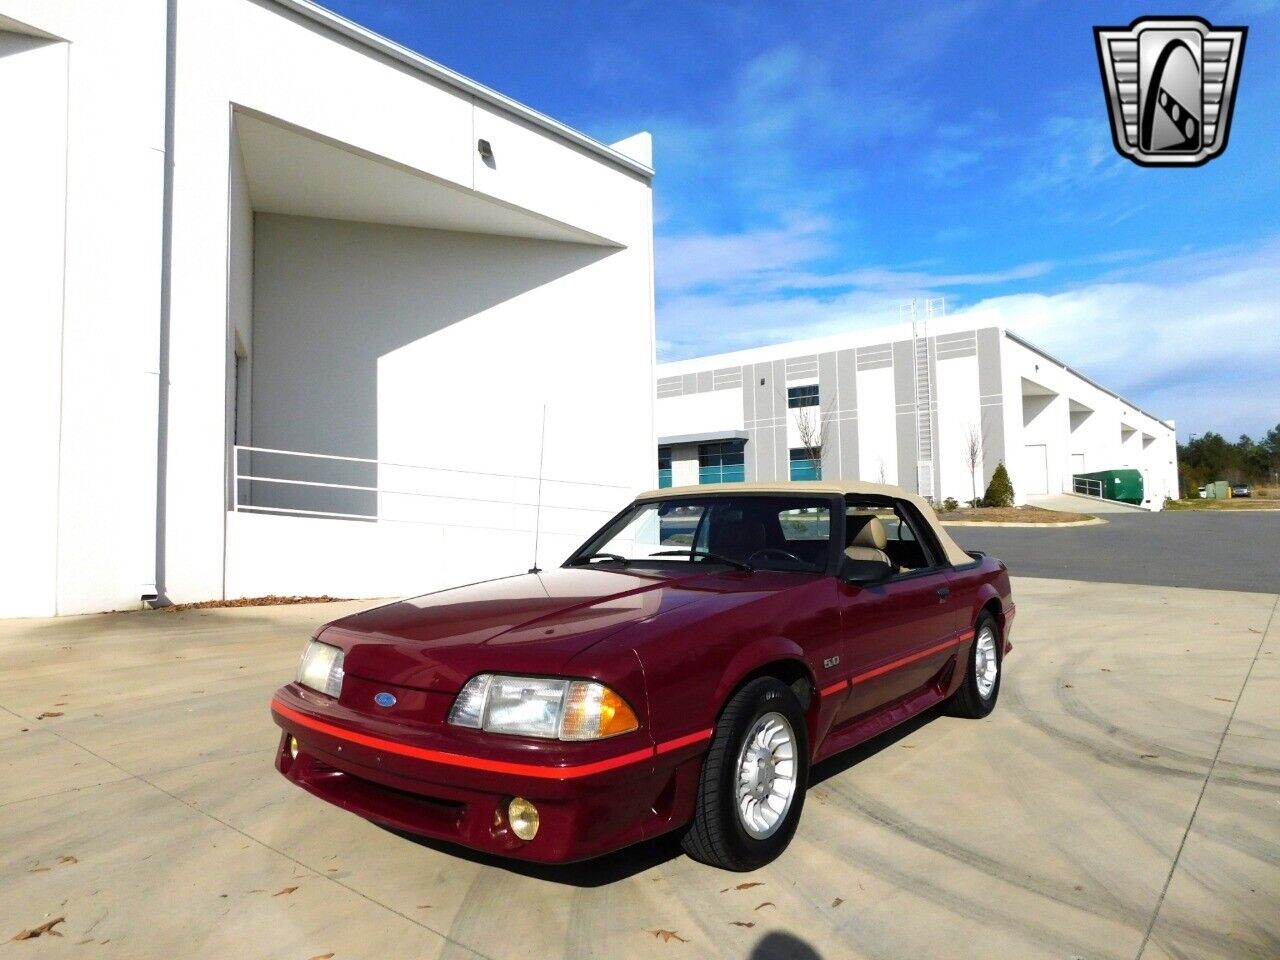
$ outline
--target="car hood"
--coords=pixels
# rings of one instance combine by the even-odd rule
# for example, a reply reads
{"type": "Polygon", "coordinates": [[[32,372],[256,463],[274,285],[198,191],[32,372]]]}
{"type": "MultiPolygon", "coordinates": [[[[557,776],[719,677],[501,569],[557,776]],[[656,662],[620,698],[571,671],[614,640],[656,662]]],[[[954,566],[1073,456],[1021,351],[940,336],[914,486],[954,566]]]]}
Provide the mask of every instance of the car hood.
{"type": "Polygon", "coordinates": [[[337,620],[323,629],[321,639],[345,649],[345,672],[371,680],[420,689],[455,692],[472,676],[484,671],[557,675],[573,657],[625,627],[693,602],[737,593],[746,597],[786,585],[775,576],[729,572],[652,573],[602,569],[561,568],[454,588],[386,605],[337,620]]]}

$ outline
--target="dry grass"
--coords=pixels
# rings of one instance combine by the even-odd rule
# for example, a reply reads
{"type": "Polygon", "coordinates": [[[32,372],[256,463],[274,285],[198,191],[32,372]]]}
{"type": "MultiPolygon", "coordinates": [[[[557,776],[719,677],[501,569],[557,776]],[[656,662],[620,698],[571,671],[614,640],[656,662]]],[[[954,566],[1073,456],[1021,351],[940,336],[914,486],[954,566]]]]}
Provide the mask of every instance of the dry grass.
{"type": "Polygon", "coordinates": [[[1203,498],[1169,501],[1165,503],[1165,509],[1175,511],[1220,511],[1243,510],[1280,510],[1280,499],[1269,499],[1258,496],[1245,498],[1216,499],[1212,498],[1203,498]]]}
{"type": "Polygon", "coordinates": [[[344,599],[326,595],[316,596],[285,596],[270,595],[260,597],[217,600],[175,604],[160,608],[165,612],[178,612],[188,610],[269,606],[339,602],[344,599]]]}
{"type": "Polygon", "coordinates": [[[1025,523],[1044,524],[1082,522],[1095,519],[1092,515],[1070,513],[1029,506],[1001,508],[962,508],[949,512],[940,513],[939,517],[944,523],[958,521],[966,522],[1025,523]]]}

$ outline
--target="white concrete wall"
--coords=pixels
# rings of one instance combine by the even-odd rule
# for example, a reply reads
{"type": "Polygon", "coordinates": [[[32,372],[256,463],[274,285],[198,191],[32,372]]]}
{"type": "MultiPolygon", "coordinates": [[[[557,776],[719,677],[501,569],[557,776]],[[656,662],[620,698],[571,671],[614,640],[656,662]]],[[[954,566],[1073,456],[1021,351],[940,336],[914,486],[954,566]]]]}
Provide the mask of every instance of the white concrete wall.
{"type": "Polygon", "coordinates": [[[939,499],[953,498],[962,504],[975,498],[974,489],[976,484],[976,497],[984,494],[984,465],[981,453],[981,413],[978,380],[978,360],[976,355],[939,360],[936,365],[935,396],[937,403],[936,432],[938,447],[939,499]],[[971,429],[979,439],[979,453],[976,471],[971,472],[968,461],[968,440],[971,429]]]}
{"type": "Polygon", "coordinates": [[[741,431],[745,428],[742,388],[731,388],[655,400],[655,423],[658,436],[674,436],[725,431],[741,431]]]}
{"type": "Polygon", "coordinates": [[[690,486],[698,484],[700,475],[699,450],[697,444],[678,444],[672,446],[672,486],[690,486]]]}
{"type": "Polygon", "coordinates": [[[0,0],[0,29],[40,34],[63,41],[37,50],[0,57],[1,109],[15,125],[4,131],[5,207],[0,233],[26,251],[4,261],[6,290],[14,282],[26,292],[9,295],[27,302],[28,331],[6,333],[11,348],[30,335],[24,359],[7,370],[8,387],[17,391],[31,417],[5,418],[0,443],[27,446],[42,489],[19,522],[32,553],[0,599],[0,616],[89,612],[134,604],[154,577],[155,409],[163,177],[165,25],[162,4],[98,4],[75,0],[0,0]],[[11,180],[11,164],[40,166],[35,179],[11,180]],[[60,272],[61,305],[47,292],[33,300],[32,284],[49,290],[60,272]],[[51,491],[57,491],[56,521],[50,507],[51,491]],[[26,124],[28,139],[16,136],[20,124],[26,124]],[[67,139],[60,151],[56,125],[67,139]],[[51,361],[56,342],[61,362],[51,361]]]}
{"type": "MultiPolygon", "coordinates": [[[[857,371],[858,420],[858,448],[859,480],[870,482],[898,483],[898,465],[894,369],[890,367],[857,371]]],[[[915,478],[906,478],[911,484],[915,478]]]]}
{"type": "Polygon", "coordinates": [[[55,612],[57,601],[58,477],[63,301],[68,43],[0,31],[0,143],[0,183],[4,184],[3,212],[0,216],[0,322],[6,360],[0,381],[0,404],[5,467],[0,472],[0,501],[5,505],[0,558],[0,616],[47,616],[55,612]]]}

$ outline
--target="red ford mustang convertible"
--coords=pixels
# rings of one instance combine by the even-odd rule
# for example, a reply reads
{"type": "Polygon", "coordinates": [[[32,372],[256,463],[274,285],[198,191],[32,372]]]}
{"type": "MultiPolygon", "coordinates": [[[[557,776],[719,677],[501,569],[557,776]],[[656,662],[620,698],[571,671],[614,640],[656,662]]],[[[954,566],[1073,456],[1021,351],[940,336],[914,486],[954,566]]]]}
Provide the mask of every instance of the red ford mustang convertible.
{"type": "Polygon", "coordinates": [[[277,691],[271,707],[283,734],[276,763],[283,776],[323,799],[383,825],[497,854],[550,863],[584,859],[677,829],[690,856],[730,870],[751,870],[781,854],[797,828],[811,764],[847,749],[942,701],[960,717],[984,717],[996,704],[1014,609],[1004,563],[957,547],[924,500],[891,486],[817,482],[666,489],[643,494],[556,569],[452,589],[347,616],[322,628],[303,653],[296,680],[277,691]]]}

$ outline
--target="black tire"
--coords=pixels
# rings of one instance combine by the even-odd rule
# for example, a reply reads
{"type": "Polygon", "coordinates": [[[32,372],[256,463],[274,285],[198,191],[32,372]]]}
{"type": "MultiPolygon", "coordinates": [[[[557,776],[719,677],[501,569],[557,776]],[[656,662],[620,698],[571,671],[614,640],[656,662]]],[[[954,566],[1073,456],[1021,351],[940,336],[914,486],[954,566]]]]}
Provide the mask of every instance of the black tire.
{"type": "Polygon", "coordinates": [[[732,696],[720,715],[703,767],[693,820],[681,843],[689,856],[706,864],[733,871],[750,871],[770,862],[783,852],[793,837],[802,811],[809,774],[809,750],[805,713],[792,689],[776,678],[764,677],[749,682],[732,696]],[[741,822],[736,805],[737,762],[745,740],[759,718],[772,711],[782,715],[790,726],[796,742],[796,783],[791,802],[782,822],[770,836],[760,839],[750,836],[741,822]]]}
{"type": "Polygon", "coordinates": [[[989,612],[984,611],[979,616],[974,626],[974,639],[971,643],[965,669],[965,676],[960,686],[952,696],[949,705],[951,714],[963,718],[980,719],[989,715],[995,707],[999,695],[1003,672],[1003,640],[998,623],[989,612]],[[984,630],[989,630],[994,634],[997,670],[994,684],[985,698],[979,690],[976,673],[976,662],[978,654],[979,638],[984,630]]]}

